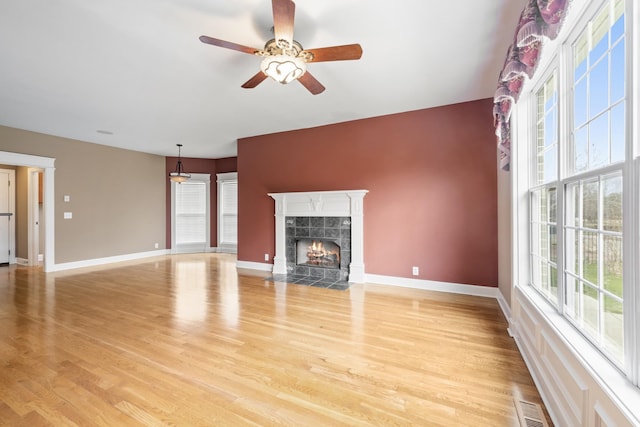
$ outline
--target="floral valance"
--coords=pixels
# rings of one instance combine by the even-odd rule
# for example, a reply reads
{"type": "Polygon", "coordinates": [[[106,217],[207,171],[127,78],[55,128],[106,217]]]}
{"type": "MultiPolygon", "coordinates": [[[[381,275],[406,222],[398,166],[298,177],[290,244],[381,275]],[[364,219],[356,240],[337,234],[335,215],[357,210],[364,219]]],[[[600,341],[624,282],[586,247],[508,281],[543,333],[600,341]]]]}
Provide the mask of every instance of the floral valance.
{"type": "Polygon", "coordinates": [[[511,111],[514,104],[518,102],[525,78],[532,78],[536,70],[544,39],[547,38],[552,40],[556,38],[560,30],[566,14],[570,0],[529,0],[520,16],[512,44],[509,46],[504,64],[499,76],[498,84],[494,98],[494,125],[496,129],[501,168],[508,171],[510,167],[511,130],[510,121],[511,111]]]}

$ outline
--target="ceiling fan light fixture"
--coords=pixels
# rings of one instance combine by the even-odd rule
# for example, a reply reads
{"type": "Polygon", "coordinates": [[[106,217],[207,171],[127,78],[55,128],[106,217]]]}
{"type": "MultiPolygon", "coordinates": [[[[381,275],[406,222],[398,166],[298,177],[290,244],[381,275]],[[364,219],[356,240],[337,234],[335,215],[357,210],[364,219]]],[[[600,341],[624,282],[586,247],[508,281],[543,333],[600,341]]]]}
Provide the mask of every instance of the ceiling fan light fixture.
{"type": "Polygon", "coordinates": [[[362,47],[358,44],[354,44],[324,47],[306,50],[293,37],[293,33],[296,7],[294,0],[271,0],[273,15],[273,30],[274,38],[266,42],[263,50],[204,35],[199,37],[200,42],[257,56],[262,58],[260,70],[240,87],[247,89],[253,89],[269,77],[282,84],[286,84],[297,79],[312,95],[318,95],[326,89],[306,68],[308,63],[349,60],[358,60],[362,55],[362,47]]]}
{"type": "Polygon", "coordinates": [[[261,63],[261,68],[262,72],[274,80],[282,84],[286,84],[301,77],[306,71],[306,63],[302,58],[290,56],[291,55],[277,54],[279,55],[266,56],[261,63]]]}

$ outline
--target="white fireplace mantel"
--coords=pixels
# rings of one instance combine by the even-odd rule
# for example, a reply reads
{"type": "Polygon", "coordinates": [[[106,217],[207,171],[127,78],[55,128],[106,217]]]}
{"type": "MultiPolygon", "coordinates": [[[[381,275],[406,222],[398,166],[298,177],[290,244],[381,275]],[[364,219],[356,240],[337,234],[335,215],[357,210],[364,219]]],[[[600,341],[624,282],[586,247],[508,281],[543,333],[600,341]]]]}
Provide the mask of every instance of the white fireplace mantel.
{"type": "Polygon", "coordinates": [[[300,192],[282,193],[268,193],[275,201],[275,235],[276,243],[274,260],[273,274],[287,274],[286,261],[285,217],[290,216],[338,216],[351,216],[351,263],[349,267],[349,282],[358,283],[364,283],[365,279],[363,232],[363,198],[369,190],[347,190],[339,191],[300,192]]]}

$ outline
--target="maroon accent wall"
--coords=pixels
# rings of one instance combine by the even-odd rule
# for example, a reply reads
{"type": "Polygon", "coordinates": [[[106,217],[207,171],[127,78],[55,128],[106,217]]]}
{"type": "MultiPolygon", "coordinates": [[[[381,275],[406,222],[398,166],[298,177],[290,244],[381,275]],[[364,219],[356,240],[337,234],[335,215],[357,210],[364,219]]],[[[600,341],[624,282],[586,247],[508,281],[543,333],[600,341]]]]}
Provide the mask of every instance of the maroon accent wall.
{"type": "Polygon", "coordinates": [[[238,260],[264,263],[264,252],[274,256],[274,201],[266,193],[281,192],[365,189],[370,191],[364,198],[364,260],[366,273],[373,274],[496,287],[498,274],[497,243],[497,184],[495,136],[492,120],[493,99],[485,99],[471,102],[281,133],[238,139],[239,214],[238,237],[238,260]],[[419,266],[420,276],[412,276],[412,266],[419,266]]]}
{"type": "Polygon", "coordinates": [[[215,159],[216,173],[220,173],[237,172],[237,157],[229,157],[227,158],[215,159]]]}
{"type": "MultiPolygon", "coordinates": [[[[217,245],[217,228],[216,224],[217,206],[217,190],[216,173],[237,172],[237,157],[217,159],[183,158],[183,156],[182,161],[185,172],[192,173],[207,173],[211,175],[210,195],[211,211],[211,246],[217,245]]],[[[166,248],[171,249],[171,186],[168,177],[169,173],[175,171],[177,157],[166,157],[166,173],[167,177],[166,192],[166,248]]]]}

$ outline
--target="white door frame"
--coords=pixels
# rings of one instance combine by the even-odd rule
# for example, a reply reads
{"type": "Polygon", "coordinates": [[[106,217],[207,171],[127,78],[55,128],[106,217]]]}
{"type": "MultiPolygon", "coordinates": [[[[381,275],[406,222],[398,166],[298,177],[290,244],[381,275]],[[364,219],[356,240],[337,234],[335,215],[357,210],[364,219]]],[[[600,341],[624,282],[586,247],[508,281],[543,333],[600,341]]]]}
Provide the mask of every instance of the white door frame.
{"type": "MultiPolygon", "coordinates": [[[[15,227],[16,220],[15,209],[15,194],[16,196],[15,170],[11,169],[0,169],[0,172],[5,173],[9,175],[9,185],[8,194],[9,198],[8,205],[8,212],[14,214],[9,217],[9,248],[8,246],[9,251],[8,264],[16,264],[16,250],[15,227]]],[[[4,221],[4,217],[0,217],[3,221],[4,221]]]]}
{"type": "Polygon", "coordinates": [[[54,225],[55,219],[54,215],[55,207],[54,181],[55,173],[55,158],[51,158],[31,155],[0,151],[0,164],[31,167],[44,169],[43,208],[46,226],[45,231],[44,268],[44,272],[54,271],[55,267],[55,248],[54,241],[55,235],[54,231],[55,229],[54,225]]]}

